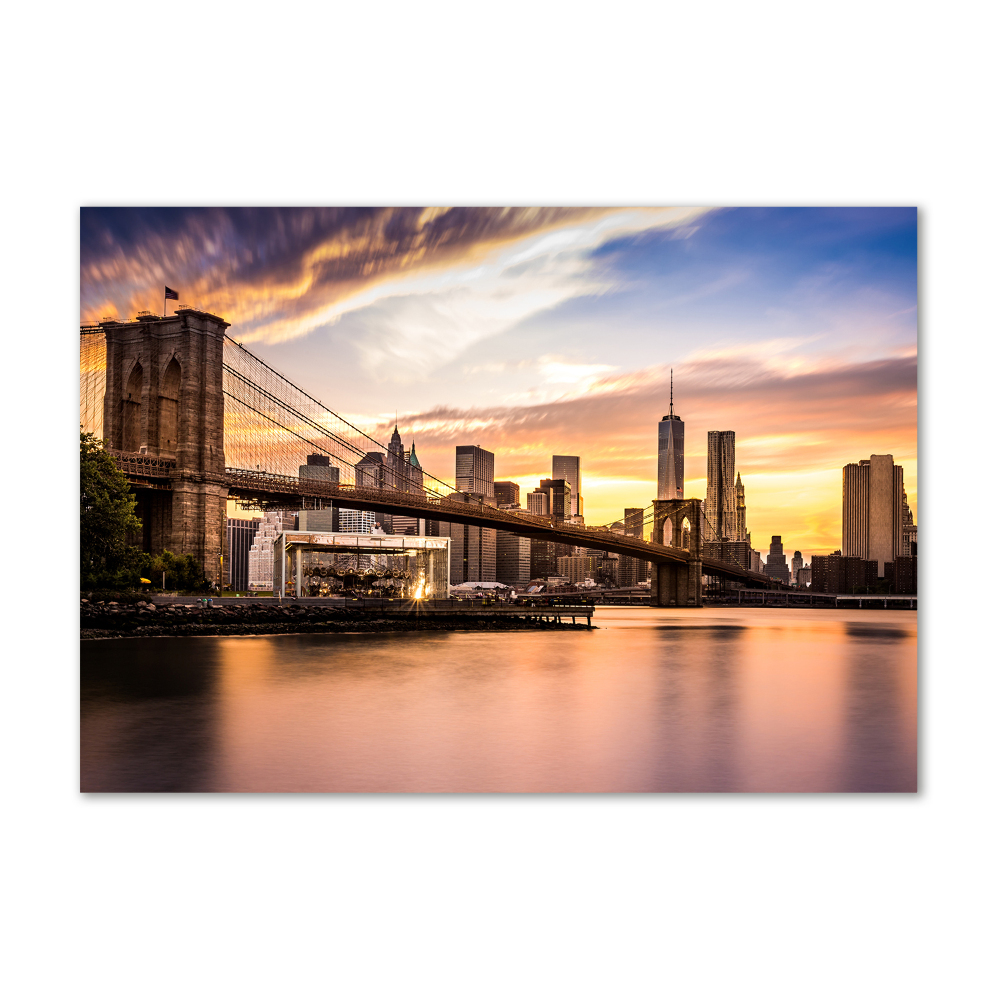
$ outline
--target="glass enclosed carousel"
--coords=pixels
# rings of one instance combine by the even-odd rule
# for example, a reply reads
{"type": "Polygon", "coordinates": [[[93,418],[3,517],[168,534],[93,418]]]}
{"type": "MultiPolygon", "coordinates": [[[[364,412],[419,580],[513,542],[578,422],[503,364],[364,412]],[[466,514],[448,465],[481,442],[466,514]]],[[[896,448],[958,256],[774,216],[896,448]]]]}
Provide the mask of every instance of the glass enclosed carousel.
{"type": "Polygon", "coordinates": [[[280,534],[274,540],[274,568],[275,594],[291,598],[304,597],[375,597],[409,599],[448,597],[450,539],[418,536],[303,532],[294,531],[280,534]]]}

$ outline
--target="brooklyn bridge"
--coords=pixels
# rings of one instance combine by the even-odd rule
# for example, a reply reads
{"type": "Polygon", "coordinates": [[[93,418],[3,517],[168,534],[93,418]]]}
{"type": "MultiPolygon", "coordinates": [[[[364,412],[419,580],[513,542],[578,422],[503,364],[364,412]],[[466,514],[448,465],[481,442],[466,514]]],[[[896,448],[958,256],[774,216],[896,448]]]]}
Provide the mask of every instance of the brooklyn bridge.
{"type": "Polygon", "coordinates": [[[615,531],[498,507],[422,470],[417,479],[373,474],[378,468],[392,468],[388,448],[305,392],[229,336],[225,320],[197,309],[181,308],[168,318],[141,312],[134,320],[111,319],[81,327],[81,426],[102,440],[136,493],[146,551],[193,553],[212,580],[225,544],[226,505],[229,498],[250,509],[298,509],[315,504],[498,529],[520,535],[636,557],[652,564],[651,603],[655,606],[702,605],[702,575],[755,587],[774,587],[774,582],[745,568],[710,531],[697,499],[654,500],[644,513],[651,540],[615,531]],[[308,455],[329,458],[328,478],[300,475],[308,455]]]}

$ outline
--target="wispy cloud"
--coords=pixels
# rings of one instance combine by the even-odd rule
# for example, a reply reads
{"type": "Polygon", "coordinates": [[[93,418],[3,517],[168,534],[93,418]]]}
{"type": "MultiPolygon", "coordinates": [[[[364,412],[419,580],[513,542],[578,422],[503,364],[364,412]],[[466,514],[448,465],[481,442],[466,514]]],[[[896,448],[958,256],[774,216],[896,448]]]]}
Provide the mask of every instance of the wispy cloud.
{"type": "Polygon", "coordinates": [[[81,214],[81,313],[85,321],[152,308],[162,301],[162,283],[179,288],[188,303],[225,315],[243,341],[275,343],[303,336],[351,313],[372,310],[363,320],[374,327],[361,352],[369,368],[396,357],[420,365],[439,363],[473,343],[572,296],[600,290],[602,285],[587,274],[586,252],[606,240],[625,233],[681,225],[704,210],[567,208],[425,209],[373,209],[136,210],[122,209],[84,209],[81,214]]]}

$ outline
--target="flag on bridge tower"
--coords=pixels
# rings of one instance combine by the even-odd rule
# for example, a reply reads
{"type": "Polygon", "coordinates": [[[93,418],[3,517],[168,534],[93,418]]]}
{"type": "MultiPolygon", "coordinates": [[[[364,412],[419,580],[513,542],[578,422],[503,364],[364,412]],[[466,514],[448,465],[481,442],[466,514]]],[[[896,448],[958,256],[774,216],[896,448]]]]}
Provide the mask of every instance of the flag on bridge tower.
{"type": "Polygon", "coordinates": [[[166,299],[179,300],[179,293],[168,286],[165,286],[164,299],[164,306],[163,315],[166,316],[166,299]]]}

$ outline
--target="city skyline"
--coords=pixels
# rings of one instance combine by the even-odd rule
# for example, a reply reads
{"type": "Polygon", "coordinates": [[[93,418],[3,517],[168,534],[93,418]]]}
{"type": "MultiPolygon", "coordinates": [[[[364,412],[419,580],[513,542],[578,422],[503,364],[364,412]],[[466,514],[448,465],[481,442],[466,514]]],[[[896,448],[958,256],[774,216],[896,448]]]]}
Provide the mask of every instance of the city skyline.
{"type": "Polygon", "coordinates": [[[675,408],[686,420],[685,496],[705,497],[706,432],[731,427],[738,437],[749,524],[755,540],[781,534],[788,545],[808,553],[834,551],[840,540],[841,468],[858,455],[892,453],[903,468],[910,505],[919,521],[916,452],[916,213],[906,209],[777,209],[361,210],[118,210],[82,212],[81,320],[162,308],[162,284],[179,289],[181,299],[222,314],[233,323],[232,334],[381,441],[389,439],[398,405],[400,430],[417,444],[425,470],[447,473],[456,446],[476,442],[496,455],[496,475],[530,489],[549,473],[552,454],[578,455],[587,468],[587,523],[607,523],[656,496],[656,423],[669,407],[669,368],[675,368],[675,408]]]}

